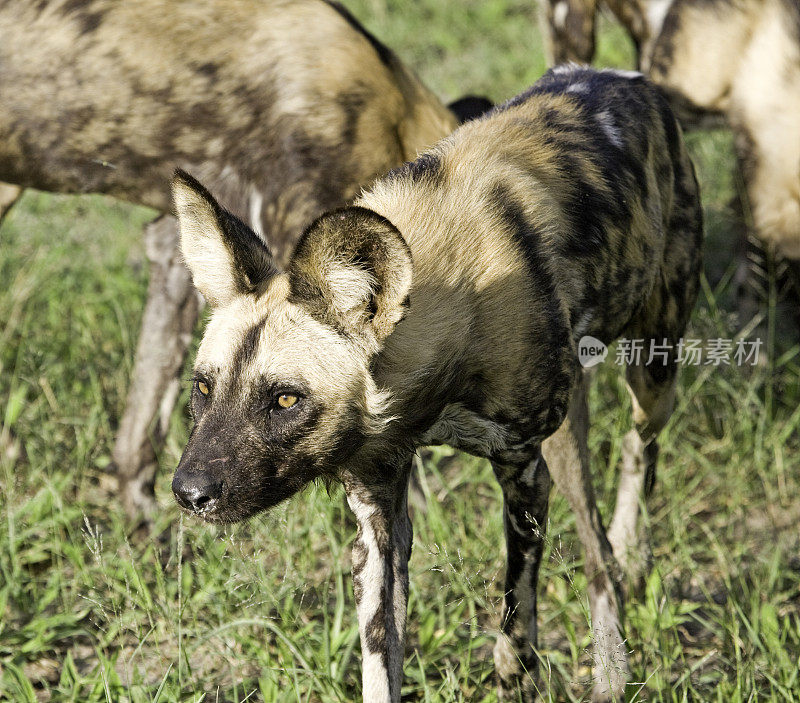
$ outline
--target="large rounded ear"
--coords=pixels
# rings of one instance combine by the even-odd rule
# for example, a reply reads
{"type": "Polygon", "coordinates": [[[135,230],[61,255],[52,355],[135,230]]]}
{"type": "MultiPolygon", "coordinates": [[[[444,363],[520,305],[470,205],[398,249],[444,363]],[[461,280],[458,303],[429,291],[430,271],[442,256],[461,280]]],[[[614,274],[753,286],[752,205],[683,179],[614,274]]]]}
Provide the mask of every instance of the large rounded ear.
{"type": "Polygon", "coordinates": [[[213,308],[227,304],[237,296],[253,292],[258,285],[276,271],[270,251],[258,235],[231,213],[221,207],[209,192],[194,178],[182,170],[177,170],[172,181],[173,198],[181,236],[181,247],[184,259],[192,273],[194,284],[213,308]]]}
{"type": "Polygon", "coordinates": [[[404,315],[407,308],[412,279],[412,255],[401,234],[387,219],[372,211],[361,207],[349,207],[323,215],[308,228],[295,248],[289,267],[291,301],[303,305],[312,315],[346,333],[366,335],[379,343],[386,338],[404,315]]]}

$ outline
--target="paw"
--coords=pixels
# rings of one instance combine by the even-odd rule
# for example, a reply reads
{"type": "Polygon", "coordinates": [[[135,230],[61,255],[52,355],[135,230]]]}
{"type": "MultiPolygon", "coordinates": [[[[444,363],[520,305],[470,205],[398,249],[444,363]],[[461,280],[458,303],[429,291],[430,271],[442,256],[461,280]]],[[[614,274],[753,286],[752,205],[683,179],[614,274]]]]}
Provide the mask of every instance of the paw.
{"type": "Polygon", "coordinates": [[[630,675],[627,658],[627,646],[621,635],[618,612],[612,597],[607,592],[598,595],[592,605],[593,657],[593,672],[594,688],[592,694],[592,701],[611,701],[623,699],[625,687],[630,675]]]}
{"type": "Polygon", "coordinates": [[[538,675],[538,658],[534,655],[524,657],[528,661],[523,662],[521,656],[513,647],[507,637],[501,634],[494,648],[494,656],[497,685],[497,697],[499,702],[506,703],[534,703],[541,699],[538,675]]]}

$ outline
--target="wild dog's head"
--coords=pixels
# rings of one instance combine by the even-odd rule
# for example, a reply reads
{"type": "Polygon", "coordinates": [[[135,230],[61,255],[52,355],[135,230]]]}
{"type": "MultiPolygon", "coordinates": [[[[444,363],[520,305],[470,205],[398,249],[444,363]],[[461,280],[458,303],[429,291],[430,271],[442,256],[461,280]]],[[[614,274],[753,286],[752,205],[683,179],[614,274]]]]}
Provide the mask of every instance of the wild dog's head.
{"type": "Polygon", "coordinates": [[[181,248],[196,285],[213,310],[197,355],[191,404],[195,424],[172,483],[177,503],[214,523],[242,520],[287,498],[315,478],[336,475],[337,468],[385,425],[386,397],[375,386],[369,370],[371,360],[404,313],[411,284],[412,264],[408,246],[391,222],[367,209],[351,207],[323,215],[304,233],[285,272],[276,271],[268,248],[254,232],[227,211],[190,175],[177,171],[172,190],[181,232],[181,248]]]}

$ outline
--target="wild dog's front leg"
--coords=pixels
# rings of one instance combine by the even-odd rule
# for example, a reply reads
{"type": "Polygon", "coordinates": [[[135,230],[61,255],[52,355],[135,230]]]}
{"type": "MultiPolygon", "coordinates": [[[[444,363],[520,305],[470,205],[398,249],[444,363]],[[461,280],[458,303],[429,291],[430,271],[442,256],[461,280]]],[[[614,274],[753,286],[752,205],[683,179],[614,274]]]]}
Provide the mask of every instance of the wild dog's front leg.
{"type": "MultiPolygon", "coordinates": [[[[640,502],[648,498],[654,485],[659,448],[657,436],[669,420],[674,406],[676,378],[676,366],[672,357],[664,366],[642,364],[629,366],[625,372],[632,401],[635,428],[625,435],[622,448],[622,468],[615,510],[608,532],[608,537],[618,562],[626,574],[630,583],[636,587],[641,587],[649,569],[651,551],[647,530],[640,522],[640,502]]],[[[677,338],[668,340],[670,345],[677,346],[677,338]]]]}
{"type": "Polygon", "coordinates": [[[501,632],[494,650],[495,667],[498,679],[498,696],[501,701],[515,701],[534,702],[537,692],[538,656],[536,652],[537,642],[537,592],[538,574],[544,540],[551,482],[546,463],[538,450],[534,458],[519,465],[493,465],[504,494],[504,526],[507,548],[507,566],[501,632]]]}
{"type": "Polygon", "coordinates": [[[626,591],[641,589],[650,567],[652,553],[646,528],[640,522],[640,502],[649,498],[655,479],[655,472],[658,453],[658,442],[654,439],[645,442],[636,429],[632,429],[624,436],[622,444],[622,464],[616,502],[616,507],[607,534],[615,556],[627,580],[626,591]]]}
{"type": "Polygon", "coordinates": [[[389,484],[369,485],[357,480],[344,481],[348,503],[358,521],[358,532],[352,551],[354,590],[356,602],[363,661],[363,701],[371,703],[396,703],[400,701],[404,652],[406,614],[408,595],[408,561],[411,553],[412,533],[407,507],[408,470],[404,467],[399,476],[393,475],[389,484]]]}

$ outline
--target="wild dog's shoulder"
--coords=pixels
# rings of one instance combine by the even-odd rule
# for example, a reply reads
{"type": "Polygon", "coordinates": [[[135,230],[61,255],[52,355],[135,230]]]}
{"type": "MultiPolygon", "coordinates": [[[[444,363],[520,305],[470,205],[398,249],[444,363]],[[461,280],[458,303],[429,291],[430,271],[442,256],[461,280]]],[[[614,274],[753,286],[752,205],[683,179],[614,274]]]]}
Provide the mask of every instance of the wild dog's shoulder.
{"type": "Polygon", "coordinates": [[[550,70],[528,90],[496,108],[492,113],[503,126],[519,124],[538,145],[541,161],[557,163],[561,171],[573,173],[568,180],[574,181],[574,171],[584,172],[583,178],[593,180],[590,171],[610,185],[622,174],[632,179],[631,187],[644,178],[643,167],[650,161],[661,161],[662,178],[668,180],[669,162],[686,164],[687,158],[677,120],[660,88],[638,72],[612,69],[598,70],[574,64],[565,64],[550,70]]]}

